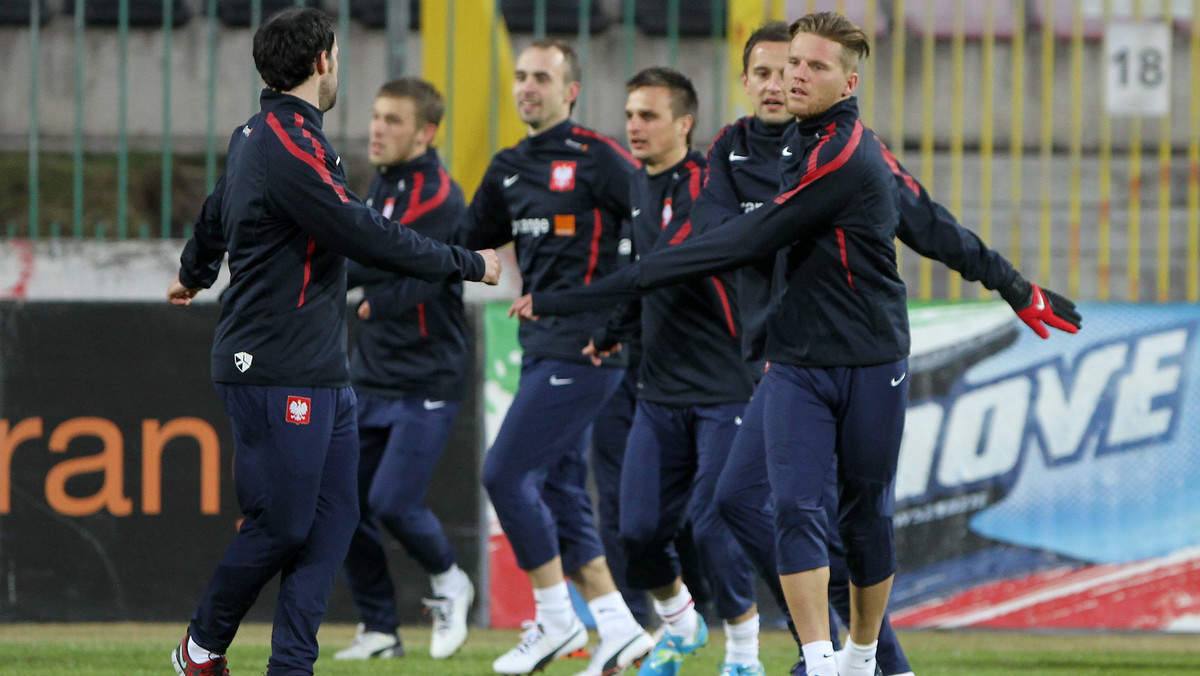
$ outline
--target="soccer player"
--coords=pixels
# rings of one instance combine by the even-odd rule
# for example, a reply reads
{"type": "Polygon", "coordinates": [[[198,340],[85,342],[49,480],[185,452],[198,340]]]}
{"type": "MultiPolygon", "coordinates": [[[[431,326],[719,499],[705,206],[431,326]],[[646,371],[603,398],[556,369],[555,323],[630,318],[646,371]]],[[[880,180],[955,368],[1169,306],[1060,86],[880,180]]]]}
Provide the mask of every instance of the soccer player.
{"type": "MultiPolygon", "coordinates": [[[[770,22],[753,33],[745,45],[743,82],[756,114],[738,120],[723,129],[709,150],[709,178],[697,203],[695,221],[703,230],[769,202],[776,192],[784,133],[792,118],[783,105],[783,76],[790,36],[785,22],[770,22]]],[[[761,398],[748,406],[731,454],[716,488],[719,509],[745,551],[750,554],[777,597],[782,598],[776,571],[773,520],[762,430],[761,398]]],[[[923,255],[943,262],[969,280],[978,280],[988,289],[1004,289],[1014,281],[1017,273],[1010,263],[958,223],[944,207],[932,201],[925,189],[887,153],[886,157],[899,189],[901,214],[897,235],[902,242],[923,255]]],[[[773,260],[768,259],[738,270],[738,290],[746,357],[758,379],[762,375],[773,260]]],[[[844,622],[849,623],[849,582],[844,549],[836,527],[828,530],[831,578],[829,589],[832,604],[844,622]]],[[[877,654],[880,671],[886,676],[904,676],[913,672],[885,614],[881,627],[877,654]]],[[[837,523],[836,481],[827,485],[824,506],[830,523],[837,523]]]]}
{"type": "MultiPolygon", "coordinates": [[[[461,404],[470,357],[460,281],[426,282],[351,262],[348,267],[348,285],[364,287],[350,373],[357,400],[360,447],[358,482],[360,517],[343,569],[363,621],[352,645],[334,655],[336,660],[402,656],[394,587],[389,573],[379,526],[390,532],[429,575],[433,594],[425,602],[433,621],[429,653],[436,659],[447,658],[460,648],[467,636],[467,615],[474,596],[474,586],[457,564],[455,553],[435,514],[425,504],[426,493],[461,404]]],[[[372,180],[366,202],[401,226],[438,241],[450,242],[467,214],[462,190],[444,169],[431,143],[444,112],[443,98],[430,83],[416,78],[404,78],[383,84],[373,105],[368,159],[378,170],[372,180]]]]}
{"type": "Polygon", "coordinates": [[[318,652],[316,636],[337,569],[342,563],[359,514],[355,487],[358,452],[355,401],[346,366],[345,257],[431,281],[458,279],[498,282],[499,260],[491,250],[477,253],[424,238],[391,222],[347,191],[340,159],[322,132],[323,113],[333,106],[337,91],[338,51],[330,16],[314,8],[290,8],[274,15],[259,28],[252,41],[255,64],[267,87],[261,94],[261,110],[232,134],[226,170],[206,200],[191,238],[184,247],[178,276],[170,281],[166,295],[171,304],[188,305],[200,289],[210,287],[227,252],[231,274],[212,350],[213,381],[231,419],[234,443],[234,481],[244,520],[212,576],[183,639],[171,654],[173,669],[182,676],[217,676],[228,673],[225,654],[244,616],[270,579],[281,576],[267,675],[311,674],[318,652]]]}
{"type": "MultiPolygon", "coordinates": [[[[613,351],[632,325],[641,326],[643,351],[638,379],[637,402],[621,474],[620,532],[628,560],[626,573],[630,586],[650,590],[667,629],[639,673],[668,676],[676,673],[683,659],[707,642],[707,629],[682,578],[674,541],[692,536],[708,574],[718,614],[726,620],[727,649],[723,673],[759,675],[757,618],[752,568],[716,512],[713,492],[753,385],[742,362],[731,275],[698,280],[657,290],[629,306],[584,351],[598,358],[613,351]],[[685,520],[692,524],[691,534],[683,533],[685,520]]],[[[692,206],[704,181],[705,159],[689,147],[698,101],[690,79],[668,68],[648,68],[627,81],[626,130],[631,152],[643,165],[632,181],[631,206],[634,255],[640,255],[683,242],[690,235],[692,206]]]]}
{"type": "MultiPolygon", "coordinates": [[[[524,352],[519,388],[484,463],[483,482],[520,567],[530,575],[537,615],[518,645],[493,662],[496,673],[526,674],[587,645],[587,632],[572,606],[564,573],[569,574],[595,617],[600,639],[584,675],[600,676],[625,669],[648,654],[654,642],[634,619],[612,579],[595,526],[591,501],[586,489],[586,455],[589,430],[600,408],[619,385],[626,365],[620,355],[604,359],[597,369],[581,351],[594,327],[603,323],[607,312],[598,310],[575,317],[521,326],[519,337],[524,352]]],[[[591,284],[616,270],[619,220],[629,214],[629,180],[635,168],[633,161],[614,141],[573,123],[569,113],[580,91],[578,58],[568,43],[539,39],[523,51],[517,59],[513,91],[518,114],[527,127],[528,137],[493,158],[471,203],[462,241],[469,246],[485,242],[490,248],[514,241],[524,292],[575,288],[591,284]]]]}
{"type": "MultiPolygon", "coordinates": [[[[894,237],[900,220],[898,188],[885,149],[860,119],[853,93],[858,83],[857,62],[870,52],[865,34],[842,16],[819,12],[793,22],[785,78],[785,106],[799,121],[786,135],[782,151],[782,192],[761,208],[668,249],[653,253],[573,301],[606,300],[634,289],[645,291],[744,265],[777,252],[773,305],[769,314],[766,356],[770,366],[755,397],[762,399],[769,479],[774,499],[780,580],[801,641],[808,673],[817,676],[868,676],[876,671],[876,643],[896,566],[891,520],[892,491],[907,394],[908,333],[905,289],[895,265],[894,237]],[[840,492],[839,525],[849,556],[851,612],[850,637],[842,656],[835,662],[827,612],[829,574],[823,492],[835,462],[840,492]]],[[[1044,322],[1068,332],[1077,332],[1080,318],[1070,301],[1015,276],[1000,292],[1024,320],[1045,336],[1044,322]]],[[[528,319],[538,316],[541,301],[536,295],[514,302],[513,312],[528,319]]],[[[548,298],[550,307],[562,302],[562,293],[548,298]]]]}
{"type": "MultiPolygon", "coordinates": [[[[765,24],[751,34],[744,46],[742,84],[752,103],[753,114],[734,121],[719,132],[708,152],[709,175],[694,210],[694,223],[702,232],[737,215],[757,209],[777,195],[784,133],[794,119],[785,106],[784,73],[790,36],[787,23],[776,21],[765,24]]],[[[761,398],[748,406],[729,457],[718,481],[715,498],[720,513],[741,546],[752,560],[786,615],[787,609],[777,572],[773,513],[762,433],[761,398]]],[[[736,272],[744,355],[756,384],[764,373],[766,324],[775,259],[767,257],[736,272]]],[[[835,527],[828,530],[831,577],[829,594],[838,615],[848,625],[850,618],[847,572],[844,549],[835,527]]],[[[901,676],[912,671],[886,616],[881,625],[878,656],[884,676],[901,676]]],[[[825,506],[830,523],[836,523],[837,503],[836,481],[831,477],[826,489],[825,506]]],[[[949,231],[941,240],[966,252],[972,233],[949,231]]],[[[938,212],[933,209],[919,211],[923,204],[913,195],[914,209],[904,213],[928,221],[938,212]]],[[[903,214],[899,233],[902,241],[912,242],[903,214]]],[[[979,259],[997,254],[978,245],[979,259]]],[[[993,279],[1010,269],[993,264],[993,279]]],[[[831,638],[837,648],[837,634],[831,616],[831,638]]],[[[794,674],[802,674],[803,659],[794,668],[794,674]]],[[[906,175],[897,169],[897,180],[912,179],[906,175]]],[[[935,222],[923,228],[936,229],[935,222]]]]}

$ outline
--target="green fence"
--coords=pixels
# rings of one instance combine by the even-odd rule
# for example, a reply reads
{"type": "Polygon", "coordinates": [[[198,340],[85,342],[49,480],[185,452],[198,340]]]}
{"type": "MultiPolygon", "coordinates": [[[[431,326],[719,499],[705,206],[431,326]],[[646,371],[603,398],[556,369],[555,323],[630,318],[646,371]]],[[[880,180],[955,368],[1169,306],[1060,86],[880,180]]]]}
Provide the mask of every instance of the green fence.
{"type": "MultiPolygon", "coordinates": [[[[348,163],[363,162],[361,148],[374,90],[385,76],[421,72],[419,9],[449,2],[447,33],[453,41],[454,22],[507,22],[515,49],[549,33],[573,41],[584,65],[584,87],[575,115],[581,122],[621,139],[623,81],[641,67],[664,64],[680,68],[695,81],[702,106],[694,137],[702,148],[723,124],[746,110],[736,74],[741,42],[759,21],[826,9],[845,12],[875,39],[859,92],[865,119],[932,194],[1029,274],[1076,297],[1103,300],[1200,301],[1200,0],[496,0],[481,17],[478,0],[306,0],[335,16],[342,63],[340,105],[326,117],[326,129],[348,163]],[[1162,86],[1169,100],[1165,113],[1113,113],[1105,104],[1106,76],[1162,86]],[[1113,51],[1108,30],[1113,27],[1160,29],[1168,42],[1128,52],[1113,51]]],[[[0,237],[103,239],[182,237],[221,168],[226,134],[256,109],[259,83],[249,55],[250,37],[265,15],[289,0],[112,0],[33,0],[22,23],[0,26],[0,54],[7,50],[17,83],[0,103],[0,237]],[[116,4],[116,17],[99,26],[89,11],[116,4]],[[237,5],[246,19],[236,27],[222,13],[237,5]],[[146,8],[154,9],[154,25],[146,26],[146,8]]],[[[958,298],[966,293],[956,276],[902,251],[899,263],[917,298],[958,298]]],[[[487,86],[501,106],[509,101],[495,59],[480,55],[479,87],[487,86]]],[[[478,161],[514,141],[492,134],[478,161]]],[[[446,129],[442,155],[455,146],[453,129],[446,129]]],[[[22,5],[21,0],[0,0],[0,7],[22,5]]]]}

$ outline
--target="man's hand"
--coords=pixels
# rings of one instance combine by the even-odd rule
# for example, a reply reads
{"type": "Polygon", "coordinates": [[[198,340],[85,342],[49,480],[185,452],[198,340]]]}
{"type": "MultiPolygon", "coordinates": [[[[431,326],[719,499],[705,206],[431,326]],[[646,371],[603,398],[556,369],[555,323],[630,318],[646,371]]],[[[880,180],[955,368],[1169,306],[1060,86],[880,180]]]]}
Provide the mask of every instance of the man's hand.
{"type": "Polygon", "coordinates": [[[180,305],[189,305],[191,301],[201,289],[184,287],[179,280],[178,274],[170,281],[167,292],[167,299],[171,304],[180,305]]]}
{"type": "Polygon", "coordinates": [[[485,273],[483,278],[478,281],[490,285],[497,285],[499,281],[501,272],[501,263],[499,257],[493,249],[475,251],[484,258],[485,264],[485,273]]]}
{"type": "Polygon", "coordinates": [[[600,350],[595,346],[594,339],[589,339],[589,343],[581,352],[589,357],[594,366],[601,366],[604,358],[610,357],[622,349],[622,343],[615,343],[609,348],[604,350],[600,350]]]}
{"type": "Polygon", "coordinates": [[[371,315],[371,310],[369,302],[367,300],[363,300],[357,309],[357,317],[362,320],[369,320],[371,315]]]}
{"type": "Polygon", "coordinates": [[[536,321],[540,318],[533,313],[533,303],[531,294],[527,294],[515,300],[510,307],[508,314],[509,319],[515,316],[522,322],[536,321]]]}
{"type": "Polygon", "coordinates": [[[1000,290],[1001,296],[1012,306],[1018,317],[1043,339],[1049,338],[1049,332],[1044,323],[1068,333],[1075,333],[1081,328],[1081,315],[1076,309],[1074,302],[1050,290],[1041,288],[1027,281],[1018,273],[1012,282],[1006,287],[1000,290]]]}

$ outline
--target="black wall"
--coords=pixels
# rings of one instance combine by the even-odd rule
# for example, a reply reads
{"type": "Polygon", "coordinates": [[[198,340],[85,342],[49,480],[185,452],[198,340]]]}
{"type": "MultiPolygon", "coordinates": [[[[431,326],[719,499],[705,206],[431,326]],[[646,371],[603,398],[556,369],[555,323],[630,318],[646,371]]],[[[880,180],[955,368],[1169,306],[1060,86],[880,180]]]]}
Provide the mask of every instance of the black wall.
{"type": "MultiPolygon", "coordinates": [[[[186,621],[240,519],[230,473],[232,454],[229,423],[209,379],[209,352],[219,308],[215,303],[182,307],[147,303],[0,303],[0,621],[186,621]],[[196,418],[216,432],[220,447],[219,514],[201,513],[200,444],[187,436],[167,442],[162,453],[161,509],[152,514],[142,496],[143,425],[148,419],[162,425],[179,418],[196,418]],[[56,430],[110,427],[119,429],[120,445],[106,466],[122,465],[120,473],[96,470],[106,446],[100,437],[82,434],[68,440],[64,452],[50,452],[51,439],[56,430]],[[94,507],[56,497],[47,479],[67,472],[66,496],[84,501],[108,487],[120,516],[106,506],[87,514],[71,515],[69,506],[88,510],[94,507]],[[13,437],[22,421],[41,418],[42,433],[12,448],[13,437]],[[7,511],[2,499],[6,490],[10,497],[7,511]]],[[[430,505],[442,519],[462,565],[474,578],[479,560],[478,395],[470,391],[429,495],[430,505]]],[[[420,597],[429,595],[427,576],[389,539],[403,621],[420,621],[420,597]]],[[[337,622],[358,620],[344,583],[336,584],[327,619],[337,622]]],[[[248,619],[271,620],[276,585],[269,585],[248,619]]]]}

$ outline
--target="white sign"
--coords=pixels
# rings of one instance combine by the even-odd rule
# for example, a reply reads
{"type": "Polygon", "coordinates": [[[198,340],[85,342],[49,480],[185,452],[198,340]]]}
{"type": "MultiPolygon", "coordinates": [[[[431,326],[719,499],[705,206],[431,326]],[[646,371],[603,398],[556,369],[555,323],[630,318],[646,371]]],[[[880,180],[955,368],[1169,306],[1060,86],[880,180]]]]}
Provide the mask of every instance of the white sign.
{"type": "Polygon", "coordinates": [[[1149,116],[1163,116],[1168,114],[1170,95],[1171,34],[1169,24],[1162,22],[1113,22],[1107,26],[1105,36],[1105,60],[1106,107],[1109,114],[1116,116],[1144,115],[1149,116]]]}

